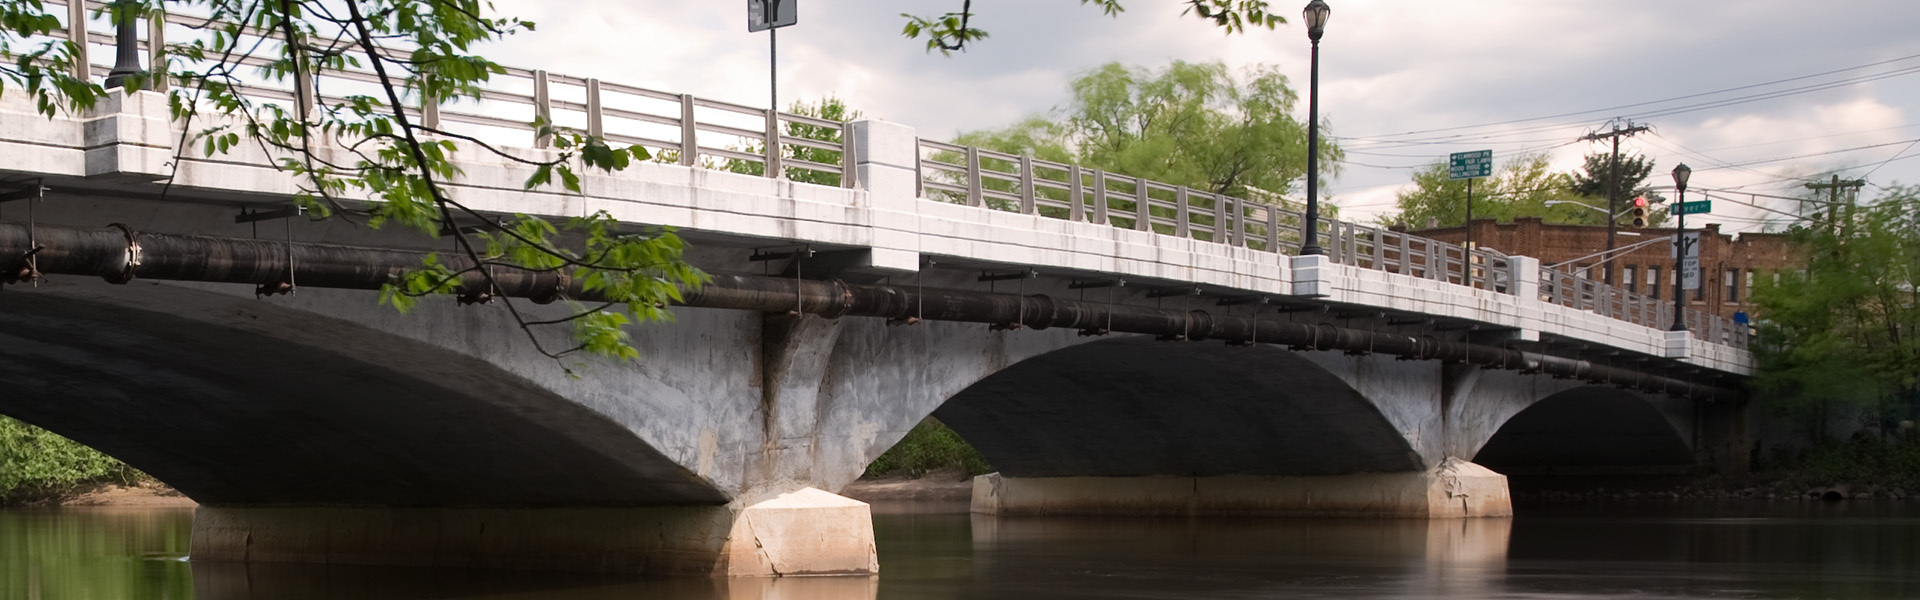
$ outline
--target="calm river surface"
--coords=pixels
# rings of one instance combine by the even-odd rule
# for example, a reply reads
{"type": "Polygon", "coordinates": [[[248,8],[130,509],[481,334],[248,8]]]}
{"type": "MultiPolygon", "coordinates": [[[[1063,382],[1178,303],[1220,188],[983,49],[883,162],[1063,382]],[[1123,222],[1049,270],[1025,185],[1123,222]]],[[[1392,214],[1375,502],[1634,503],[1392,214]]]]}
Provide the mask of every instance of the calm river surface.
{"type": "Polygon", "coordinates": [[[0,599],[313,599],[462,598],[657,599],[1188,598],[1920,598],[1920,503],[1778,503],[1700,504],[1641,503],[1521,505],[1518,519],[1435,522],[1235,519],[998,519],[965,515],[963,505],[877,505],[875,523],[883,574],[877,578],[802,578],[727,582],[701,579],[654,581],[588,576],[283,565],[192,564],[185,561],[192,509],[85,509],[0,511],[0,599]]]}

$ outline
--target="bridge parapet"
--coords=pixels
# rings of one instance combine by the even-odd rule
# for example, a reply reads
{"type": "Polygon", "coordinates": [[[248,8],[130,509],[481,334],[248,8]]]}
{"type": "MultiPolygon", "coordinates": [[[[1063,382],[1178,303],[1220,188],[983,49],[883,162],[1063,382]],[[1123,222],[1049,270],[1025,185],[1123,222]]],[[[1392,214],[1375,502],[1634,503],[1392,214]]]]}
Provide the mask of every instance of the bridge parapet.
{"type": "MultiPolygon", "coordinates": [[[[599,196],[616,202],[561,200],[559,206],[531,207],[527,200],[551,200],[518,190],[515,169],[481,169],[461,184],[485,189],[478,202],[500,212],[574,216],[602,208],[637,222],[869,248],[868,266],[891,272],[917,272],[923,255],[944,255],[994,263],[1205,284],[1264,294],[1321,295],[1319,275],[1293,276],[1305,215],[1289,208],[1095,169],[917,138],[908,127],[877,122],[849,123],[533,69],[508,67],[475,103],[418,98],[406,110],[422,123],[539,153],[551,143],[531,125],[535,121],[650,149],[680,167],[749,173],[769,181],[759,185],[719,175],[693,177],[688,202],[640,202],[643,208],[693,209],[693,213],[625,210],[635,195],[660,197],[660,191],[622,177],[604,177],[599,196]],[[867,194],[837,195],[780,180],[802,173],[867,194]]],[[[1651,355],[1701,361],[1744,374],[1748,328],[1695,310],[1687,316],[1695,331],[1682,335],[1656,333],[1673,320],[1667,304],[1597,282],[1534,267],[1496,251],[1461,246],[1337,219],[1320,220],[1329,264],[1443,284],[1439,289],[1485,305],[1490,294],[1528,298],[1601,316],[1610,323],[1566,316],[1542,324],[1576,327],[1602,337],[1656,338],[1651,355]]],[[[154,97],[113,95],[89,119],[77,140],[40,139],[61,127],[9,124],[8,131],[27,133],[18,141],[82,152],[84,164],[59,163],[59,152],[24,152],[23,172],[149,181],[169,172],[181,123],[165,128],[166,104],[154,97]]],[[[281,80],[247,79],[235,88],[259,102],[282,104],[335,103],[379,83],[379,74],[356,66],[281,80]]],[[[105,60],[113,38],[103,16],[70,10],[67,37],[95,50],[84,56],[105,60]]],[[[166,31],[209,26],[201,15],[154,13],[137,44],[158,61],[166,31]]],[[[193,184],[195,167],[211,176],[197,179],[215,189],[235,172],[188,158],[174,182],[193,184]]],[[[1510,311],[1489,322],[1529,321],[1531,303],[1494,304],[1510,311]]],[[[669,169],[642,168],[640,180],[689,182],[669,169]]],[[[285,194],[292,188],[260,182],[236,191],[285,194]]],[[[276,33],[248,27],[243,34],[270,41],[276,33]]],[[[100,0],[76,0],[71,8],[103,9],[100,0]]],[[[109,66],[96,61],[87,72],[101,77],[109,66]]],[[[250,179],[284,179],[251,168],[250,179]]],[[[271,156],[244,157],[267,166],[271,156]]],[[[1399,280],[1398,288],[1424,286],[1399,280]]]]}

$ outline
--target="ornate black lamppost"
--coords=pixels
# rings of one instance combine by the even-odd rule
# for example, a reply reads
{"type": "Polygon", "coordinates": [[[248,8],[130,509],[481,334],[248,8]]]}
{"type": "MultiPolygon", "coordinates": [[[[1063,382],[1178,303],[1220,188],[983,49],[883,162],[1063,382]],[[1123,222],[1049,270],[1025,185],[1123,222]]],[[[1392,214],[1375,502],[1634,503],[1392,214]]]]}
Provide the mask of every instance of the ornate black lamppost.
{"type": "Polygon", "coordinates": [[[140,4],[127,0],[116,0],[109,10],[109,16],[116,21],[116,63],[105,80],[104,87],[113,88],[122,86],[125,79],[141,72],[136,46],[137,42],[136,23],[140,4]]]}
{"type": "Polygon", "coordinates": [[[1676,226],[1674,246],[1676,258],[1673,272],[1675,279],[1673,287],[1674,293],[1674,319],[1670,331],[1686,331],[1683,303],[1684,292],[1683,287],[1685,276],[1682,270],[1689,248],[1685,247],[1684,197],[1691,171],[1687,165],[1682,163],[1673,168],[1672,175],[1678,194],[1678,201],[1673,205],[1679,219],[1676,226]]]}
{"type": "Polygon", "coordinates": [[[1312,46],[1310,76],[1307,177],[1305,218],[1301,255],[1319,255],[1324,253],[1318,242],[1318,210],[1317,191],[1319,142],[1317,110],[1318,54],[1318,44],[1331,10],[1323,0],[1312,0],[1305,8],[1303,14],[1312,46]]]}

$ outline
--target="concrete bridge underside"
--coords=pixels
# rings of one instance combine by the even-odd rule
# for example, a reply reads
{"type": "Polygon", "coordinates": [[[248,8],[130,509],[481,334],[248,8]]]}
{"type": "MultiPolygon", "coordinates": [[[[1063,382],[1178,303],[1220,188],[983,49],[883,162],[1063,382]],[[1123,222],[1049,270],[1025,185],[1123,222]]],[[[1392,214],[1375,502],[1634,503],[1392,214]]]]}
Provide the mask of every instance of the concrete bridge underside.
{"type": "MultiPolygon", "coordinates": [[[[1362,355],[1048,330],[991,331],[984,325],[932,322],[892,328],[879,319],[837,319],[683,308],[678,323],[634,329],[640,363],[573,362],[573,374],[535,352],[497,306],[456,307],[451,299],[432,299],[410,316],[377,305],[372,293],[308,289],[295,296],[256,300],[245,286],[137,282],[123,286],[70,277],[0,292],[0,368],[10,385],[0,411],[95,446],[174,485],[204,505],[196,520],[194,556],[211,560],[290,561],[753,575],[872,572],[876,567],[865,506],[833,495],[924,417],[936,414],[979,448],[1002,472],[976,483],[976,509],[999,513],[1258,514],[1493,516],[1510,514],[1503,477],[1469,463],[1508,421],[1543,399],[1577,406],[1633,407],[1667,426],[1664,432],[1640,418],[1624,436],[1654,435],[1661,451],[1693,447],[1685,402],[1516,372],[1362,355]]],[[[1521,456],[1556,439],[1526,433],[1488,448],[1521,456]]],[[[1551,431],[1562,418],[1528,430],[1551,431]]]]}

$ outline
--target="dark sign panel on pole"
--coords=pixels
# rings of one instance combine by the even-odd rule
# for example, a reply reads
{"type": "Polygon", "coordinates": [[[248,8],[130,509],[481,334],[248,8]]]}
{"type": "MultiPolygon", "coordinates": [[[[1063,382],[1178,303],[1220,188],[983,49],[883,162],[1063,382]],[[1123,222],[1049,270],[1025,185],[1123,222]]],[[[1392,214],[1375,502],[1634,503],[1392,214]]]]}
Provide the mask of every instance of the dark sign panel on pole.
{"type": "Polygon", "coordinates": [[[748,23],[750,32],[755,32],[793,25],[797,23],[797,0],[748,0],[748,23]]]}
{"type": "Polygon", "coordinates": [[[1490,177],[1493,164],[1490,150],[1475,151],[1452,153],[1449,157],[1449,180],[1490,177]]]}

